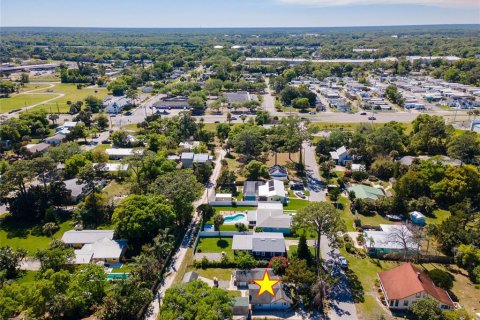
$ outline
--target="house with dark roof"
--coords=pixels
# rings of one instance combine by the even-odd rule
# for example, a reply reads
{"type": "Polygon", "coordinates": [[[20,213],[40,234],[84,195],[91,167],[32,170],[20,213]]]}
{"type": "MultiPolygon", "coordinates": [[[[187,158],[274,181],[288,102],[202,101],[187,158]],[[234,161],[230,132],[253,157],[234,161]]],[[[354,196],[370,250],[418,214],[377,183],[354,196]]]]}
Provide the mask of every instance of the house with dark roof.
{"type": "Polygon", "coordinates": [[[243,103],[252,100],[252,97],[249,92],[245,91],[239,91],[235,92],[228,92],[224,93],[224,97],[225,96],[227,100],[229,105],[231,105],[237,103],[243,103]]]}
{"type": "Polygon", "coordinates": [[[426,273],[417,268],[412,263],[406,263],[391,270],[378,273],[381,290],[383,291],[387,305],[391,309],[406,309],[410,308],[411,304],[420,299],[426,298],[430,298],[434,300],[438,303],[438,307],[442,309],[454,309],[454,303],[447,291],[436,286],[426,273]]]}
{"type": "MultiPolygon", "coordinates": [[[[249,298],[252,311],[253,310],[282,310],[289,309],[292,304],[292,299],[288,294],[288,290],[285,290],[283,284],[280,282],[273,286],[274,296],[267,294],[258,295],[259,291],[259,286],[253,280],[262,279],[264,275],[265,269],[261,268],[256,268],[249,270],[236,270],[234,273],[234,284],[238,287],[248,287],[249,291],[249,298]]],[[[280,277],[274,274],[272,269],[268,267],[267,271],[270,279],[275,280],[280,279],[280,277]]]]}
{"type": "Polygon", "coordinates": [[[250,253],[256,259],[269,259],[276,256],[286,256],[286,249],[284,237],[282,233],[270,232],[259,232],[261,233],[247,234],[239,234],[233,236],[232,247],[234,254],[241,251],[250,253]]]}
{"type": "Polygon", "coordinates": [[[233,320],[245,320],[249,319],[250,315],[250,309],[249,298],[247,297],[235,297],[234,300],[234,304],[232,307],[233,320]]]}
{"type": "Polygon", "coordinates": [[[288,173],[286,168],[282,166],[278,165],[275,165],[269,168],[269,174],[272,179],[280,180],[283,181],[288,180],[288,173]]]}

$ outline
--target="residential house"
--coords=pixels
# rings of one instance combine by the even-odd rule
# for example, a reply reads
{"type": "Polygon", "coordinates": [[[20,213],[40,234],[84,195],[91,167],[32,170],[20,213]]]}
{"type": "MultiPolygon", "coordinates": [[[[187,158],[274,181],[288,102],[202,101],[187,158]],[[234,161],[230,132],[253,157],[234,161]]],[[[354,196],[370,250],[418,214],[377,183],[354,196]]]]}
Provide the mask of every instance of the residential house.
{"type": "Polygon", "coordinates": [[[288,173],[286,168],[282,166],[278,165],[275,165],[269,168],[269,174],[272,179],[280,180],[283,181],[288,180],[288,173]]]}
{"type": "Polygon", "coordinates": [[[289,309],[292,304],[292,300],[288,294],[287,295],[288,290],[285,290],[283,284],[280,282],[274,285],[273,288],[275,295],[266,294],[258,295],[259,287],[253,280],[262,279],[266,270],[271,280],[276,280],[281,278],[274,274],[272,269],[255,268],[250,270],[236,270],[233,276],[234,284],[238,287],[249,287],[249,299],[252,310],[282,310],[289,309]]]}
{"type": "Polygon", "coordinates": [[[350,156],[348,151],[346,147],[344,145],[336,150],[331,152],[330,153],[331,158],[338,164],[341,165],[345,165],[347,161],[351,161],[353,158],[350,156]]]}
{"type": "Polygon", "coordinates": [[[52,136],[44,139],[43,138],[43,142],[53,146],[56,146],[60,144],[65,140],[66,136],[66,134],[62,133],[57,133],[52,136]]]}
{"type": "Polygon", "coordinates": [[[80,249],[74,250],[75,256],[75,264],[97,263],[102,262],[105,264],[115,264],[120,262],[123,255],[125,251],[128,243],[124,240],[112,240],[107,238],[103,238],[92,243],[86,244],[80,249]]]}
{"type": "Polygon", "coordinates": [[[181,148],[183,152],[193,152],[194,149],[200,146],[200,141],[186,141],[178,143],[180,148],[181,148]]]}
{"type": "Polygon", "coordinates": [[[93,165],[98,171],[105,172],[114,172],[127,171],[130,165],[129,164],[113,163],[94,163],[93,165]]]}
{"type": "Polygon", "coordinates": [[[136,154],[143,154],[144,150],[140,149],[122,148],[109,148],[105,150],[105,152],[109,157],[109,159],[115,160],[119,160],[129,156],[132,156],[136,154]]]}
{"type": "Polygon", "coordinates": [[[292,221],[292,217],[288,214],[284,214],[283,209],[283,204],[279,202],[259,202],[257,209],[258,210],[248,211],[247,216],[248,222],[250,227],[256,227],[261,228],[265,232],[279,232],[285,234],[290,234],[290,229],[292,221]]]}
{"type": "Polygon", "coordinates": [[[383,190],[379,187],[374,187],[361,184],[354,184],[347,188],[348,192],[354,192],[356,198],[363,199],[377,200],[377,199],[385,197],[385,194],[383,190]]]}
{"type": "Polygon", "coordinates": [[[224,93],[229,105],[244,103],[253,100],[252,95],[247,91],[239,91],[235,92],[228,92],[224,93]]]}
{"type": "Polygon", "coordinates": [[[213,158],[213,156],[212,156],[207,153],[203,153],[195,154],[192,152],[184,152],[180,154],[180,159],[183,168],[192,168],[194,164],[208,164],[212,162],[213,158]]]}
{"type": "Polygon", "coordinates": [[[284,237],[282,233],[268,232],[261,232],[248,235],[244,234],[236,235],[233,236],[232,247],[234,254],[240,251],[247,252],[257,259],[269,259],[276,256],[286,256],[286,249],[284,237]]]}
{"type": "Polygon", "coordinates": [[[50,144],[46,143],[40,143],[36,144],[27,144],[25,147],[26,150],[29,154],[33,156],[37,155],[42,154],[48,150],[51,146],[50,144]]]}
{"type": "Polygon", "coordinates": [[[78,249],[82,247],[86,244],[90,244],[102,239],[105,238],[112,240],[114,236],[114,230],[69,230],[64,233],[61,239],[61,241],[65,243],[68,247],[72,247],[78,249]]]}
{"type": "Polygon", "coordinates": [[[103,100],[103,107],[105,108],[105,112],[109,113],[110,114],[117,114],[121,112],[125,107],[126,106],[130,104],[130,100],[129,100],[125,97],[110,97],[103,100]]]}
{"type": "Polygon", "coordinates": [[[66,189],[70,191],[71,193],[71,201],[75,203],[85,196],[83,189],[86,185],[85,183],[79,184],[78,185],[78,181],[77,177],[72,179],[65,180],[62,182],[64,182],[66,189]]]}
{"type": "Polygon", "coordinates": [[[412,233],[406,225],[400,224],[380,224],[380,230],[368,230],[364,231],[365,243],[365,247],[368,254],[373,256],[389,254],[413,254],[418,252],[419,247],[412,233]]]}
{"type": "Polygon", "coordinates": [[[286,193],[284,185],[282,181],[273,179],[268,181],[264,184],[258,186],[258,191],[259,201],[278,201],[284,203],[286,203],[288,199],[286,193]]]}
{"type": "Polygon", "coordinates": [[[453,309],[455,306],[447,291],[436,286],[427,274],[410,263],[405,263],[391,270],[378,273],[381,290],[383,291],[386,302],[390,309],[401,310],[410,308],[412,304],[419,299],[428,298],[432,299],[438,303],[438,307],[442,309],[453,309]]]}
{"type": "Polygon", "coordinates": [[[188,103],[188,98],[185,96],[174,96],[176,97],[165,98],[158,101],[153,104],[153,107],[157,109],[190,109],[191,106],[188,103]]]}

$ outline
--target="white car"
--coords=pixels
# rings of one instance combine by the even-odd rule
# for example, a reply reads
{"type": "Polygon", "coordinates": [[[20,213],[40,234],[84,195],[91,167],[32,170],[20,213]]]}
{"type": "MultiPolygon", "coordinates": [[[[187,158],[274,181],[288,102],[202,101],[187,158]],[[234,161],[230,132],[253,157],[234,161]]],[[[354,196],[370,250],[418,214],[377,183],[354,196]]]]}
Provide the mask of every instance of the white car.
{"type": "Polygon", "coordinates": [[[339,256],[338,260],[340,265],[342,269],[344,269],[348,268],[348,262],[346,258],[342,256],[339,256]]]}
{"type": "Polygon", "coordinates": [[[296,193],[295,191],[295,195],[300,198],[305,199],[306,197],[305,193],[301,191],[297,191],[296,193]]]}

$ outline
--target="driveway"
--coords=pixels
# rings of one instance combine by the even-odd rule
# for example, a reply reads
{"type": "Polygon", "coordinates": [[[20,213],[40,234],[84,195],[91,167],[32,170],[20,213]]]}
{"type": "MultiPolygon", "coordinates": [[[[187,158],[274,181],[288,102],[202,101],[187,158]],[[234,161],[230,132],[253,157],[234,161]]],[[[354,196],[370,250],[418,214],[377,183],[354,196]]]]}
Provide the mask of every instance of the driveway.
{"type": "Polygon", "coordinates": [[[326,201],[325,193],[323,189],[322,184],[319,173],[319,168],[315,156],[315,147],[311,145],[307,142],[303,143],[305,163],[305,168],[307,176],[307,189],[310,191],[309,200],[315,202],[326,201]]]}

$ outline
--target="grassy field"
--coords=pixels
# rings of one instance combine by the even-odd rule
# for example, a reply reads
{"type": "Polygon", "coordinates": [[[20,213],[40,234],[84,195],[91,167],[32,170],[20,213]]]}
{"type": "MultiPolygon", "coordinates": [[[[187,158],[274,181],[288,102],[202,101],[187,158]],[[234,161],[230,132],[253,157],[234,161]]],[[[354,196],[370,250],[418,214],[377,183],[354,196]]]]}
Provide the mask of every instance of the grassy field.
{"type": "Polygon", "coordinates": [[[57,97],[58,98],[43,105],[40,105],[31,109],[32,110],[38,110],[43,109],[48,111],[57,112],[65,113],[69,111],[68,101],[76,102],[77,101],[83,101],[88,96],[92,95],[102,99],[106,97],[108,93],[106,88],[89,88],[77,89],[76,84],[69,84],[55,83],[52,88],[47,84],[28,84],[21,90],[24,91],[33,90],[39,88],[45,90],[39,90],[31,94],[20,94],[14,95],[8,98],[4,98],[0,99],[0,113],[10,112],[9,111],[27,106],[27,107],[57,97]],[[58,95],[63,94],[63,96],[58,95]]]}
{"type": "Polygon", "coordinates": [[[201,238],[198,243],[197,250],[201,249],[201,252],[206,253],[218,253],[225,252],[228,256],[233,257],[232,244],[233,238],[201,238]]]}
{"type": "MultiPolygon", "coordinates": [[[[24,249],[28,251],[28,255],[31,256],[39,249],[47,249],[52,239],[50,237],[37,234],[39,227],[35,224],[4,220],[0,222],[0,242],[2,246],[10,246],[16,249],[24,249]]],[[[66,220],[60,224],[60,228],[53,236],[53,238],[60,239],[64,232],[72,229],[71,220],[66,220]]]]}
{"type": "Polygon", "coordinates": [[[290,198],[288,203],[285,207],[284,205],[284,210],[295,210],[295,211],[300,209],[303,208],[308,205],[309,201],[307,200],[302,199],[290,198]]]}
{"type": "Polygon", "coordinates": [[[20,88],[20,92],[23,92],[33,90],[41,89],[46,88],[50,86],[49,84],[34,84],[28,83],[21,87],[20,88]]]}
{"type": "Polygon", "coordinates": [[[22,271],[22,273],[20,277],[16,279],[16,282],[19,284],[27,284],[32,283],[36,281],[35,276],[40,272],[36,271],[22,271]]]}
{"type": "MultiPolygon", "coordinates": [[[[108,93],[106,88],[101,88],[97,87],[93,88],[89,88],[77,89],[76,84],[70,84],[58,83],[52,88],[46,89],[52,91],[52,93],[60,93],[65,95],[51,102],[52,111],[58,112],[57,107],[57,102],[60,112],[64,113],[69,111],[69,106],[67,105],[67,101],[75,102],[78,101],[83,101],[86,97],[91,95],[96,97],[102,99],[106,97],[108,93]]],[[[50,105],[43,106],[39,106],[32,109],[44,109],[49,110],[50,105]]]]}
{"type": "MultiPolygon", "coordinates": [[[[291,258],[295,256],[298,250],[298,245],[291,245],[288,250],[288,257],[291,258]]],[[[309,247],[309,251],[311,252],[312,256],[315,256],[315,248],[311,247],[309,247]]]]}
{"type": "Polygon", "coordinates": [[[12,110],[23,108],[27,106],[33,105],[53,98],[58,95],[52,94],[21,94],[19,95],[14,95],[8,98],[0,98],[0,113],[4,113],[8,112],[12,110]]]}
{"type": "Polygon", "coordinates": [[[114,180],[112,180],[103,190],[106,194],[107,198],[112,198],[115,196],[125,195],[128,194],[128,185],[126,184],[121,184],[114,180]]]}

